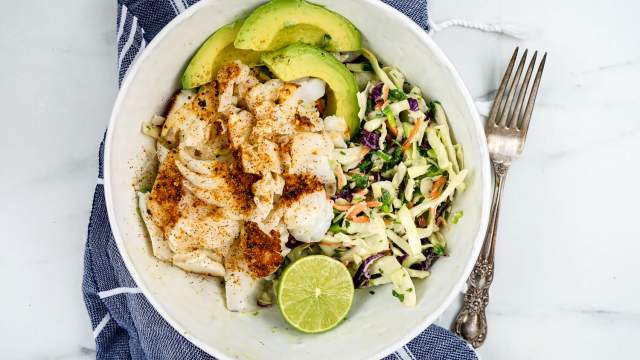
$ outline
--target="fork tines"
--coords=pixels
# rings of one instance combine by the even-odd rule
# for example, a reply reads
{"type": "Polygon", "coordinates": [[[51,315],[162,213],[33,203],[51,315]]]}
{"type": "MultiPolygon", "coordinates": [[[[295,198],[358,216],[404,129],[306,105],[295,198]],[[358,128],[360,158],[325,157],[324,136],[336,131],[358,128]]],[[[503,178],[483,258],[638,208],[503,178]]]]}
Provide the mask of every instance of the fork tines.
{"type": "Polygon", "coordinates": [[[541,77],[546,60],[547,53],[545,52],[540,63],[532,86],[528,87],[536,62],[538,52],[535,51],[530,61],[523,81],[521,83],[520,79],[527,59],[528,49],[525,50],[519,63],[514,76],[510,80],[518,54],[519,49],[517,46],[510,61],[507,69],[501,81],[489,116],[487,126],[496,126],[520,130],[526,134],[538,91],[541,77]],[[522,108],[526,96],[527,98],[526,107],[522,108]],[[505,94],[505,88],[509,87],[508,93],[505,94]],[[528,88],[530,91],[527,97],[528,88]]]}

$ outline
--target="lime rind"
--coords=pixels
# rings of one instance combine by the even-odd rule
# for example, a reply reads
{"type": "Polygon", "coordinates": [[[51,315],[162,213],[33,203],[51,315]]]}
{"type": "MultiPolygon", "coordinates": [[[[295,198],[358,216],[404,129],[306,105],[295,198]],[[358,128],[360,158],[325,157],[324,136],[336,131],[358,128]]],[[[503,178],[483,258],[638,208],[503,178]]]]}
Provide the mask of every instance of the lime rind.
{"type": "Polygon", "coordinates": [[[347,315],[352,304],[355,291],[350,273],[344,265],[335,259],[322,255],[314,255],[300,259],[289,266],[283,273],[279,281],[278,290],[278,302],[282,315],[289,324],[300,331],[308,333],[317,333],[327,331],[337,326],[347,315]]]}

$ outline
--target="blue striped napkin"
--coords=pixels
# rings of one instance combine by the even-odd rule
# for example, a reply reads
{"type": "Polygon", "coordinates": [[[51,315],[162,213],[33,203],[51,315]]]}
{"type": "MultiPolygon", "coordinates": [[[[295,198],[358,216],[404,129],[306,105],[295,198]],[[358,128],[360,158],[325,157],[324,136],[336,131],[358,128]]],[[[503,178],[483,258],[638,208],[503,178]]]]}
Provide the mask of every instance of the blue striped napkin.
{"type": "MultiPolygon", "coordinates": [[[[100,146],[99,156],[98,183],[95,189],[85,253],[85,264],[82,291],[91,320],[98,359],[213,359],[180,335],[157,313],[145,298],[129,274],[117,249],[108,220],[102,183],[104,140],[100,146]]],[[[164,25],[198,0],[118,0],[117,39],[119,82],[123,80],[129,67],[164,25]]],[[[423,360],[469,360],[478,359],[475,353],[466,342],[441,327],[432,325],[420,335],[384,359],[423,360]]],[[[428,31],[427,5],[425,0],[383,0],[405,13],[428,31]]]]}

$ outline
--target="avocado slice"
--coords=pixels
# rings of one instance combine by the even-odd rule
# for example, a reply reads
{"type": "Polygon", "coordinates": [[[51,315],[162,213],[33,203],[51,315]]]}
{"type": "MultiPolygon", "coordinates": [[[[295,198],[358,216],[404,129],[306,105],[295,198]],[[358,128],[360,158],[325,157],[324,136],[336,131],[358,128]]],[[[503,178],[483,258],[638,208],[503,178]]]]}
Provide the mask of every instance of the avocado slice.
{"type": "Polygon", "coordinates": [[[353,24],[346,18],[321,6],[302,0],[273,0],[254,10],[246,20],[238,33],[235,42],[235,47],[239,49],[248,49],[256,51],[272,51],[295,42],[300,42],[321,47],[329,51],[356,51],[361,49],[362,45],[361,34],[353,24]]]}
{"type": "Polygon", "coordinates": [[[218,70],[225,64],[236,60],[240,60],[244,63],[251,66],[259,63],[261,54],[255,51],[238,49],[234,47],[233,43],[242,25],[244,20],[238,20],[238,21],[225,25],[214,32],[201,46],[191,60],[183,74],[182,79],[182,89],[191,89],[203,85],[212,81],[218,70]]]}
{"type": "Polygon", "coordinates": [[[284,81],[291,81],[305,77],[314,77],[324,80],[331,90],[328,95],[327,111],[344,118],[349,128],[351,137],[358,132],[360,122],[358,117],[359,107],[357,99],[358,86],[354,77],[344,64],[339,61],[331,54],[318,48],[303,43],[295,43],[274,52],[267,53],[262,56],[262,61],[271,71],[275,76],[284,81]]]}

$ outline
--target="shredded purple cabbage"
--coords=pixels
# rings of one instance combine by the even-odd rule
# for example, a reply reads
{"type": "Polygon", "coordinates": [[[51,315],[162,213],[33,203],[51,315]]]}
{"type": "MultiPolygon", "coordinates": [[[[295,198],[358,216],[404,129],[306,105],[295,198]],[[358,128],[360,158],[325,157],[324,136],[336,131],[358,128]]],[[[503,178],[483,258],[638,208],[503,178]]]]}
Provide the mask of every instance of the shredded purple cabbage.
{"type": "Polygon", "coordinates": [[[370,132],[364,129],[362,129],[360,135],[360,142],[364,145],[370,148],[370,149],[377,150],[379,149],[379,140],[380,136],[378,133],[374,132],[370,132]]]}
{"type": "Polygon", "coordinates": [[[381,176],[379,172],[373,172],[369,173],[369,175],[373,176],[373,181],[371,182],[377,182],[381,180],[381,176]]]}
{"type": "Polygon", "coordinates": [[[367,286],[370,279],[371,279],[371,275],[368,270],[369,266],[376,260],[386,255],[385,251],[373,255],[364,260],[356,272],[354,276],[354,284],[356,288],[361,288],[367,286]]]}
{"type": "Polygon", "coordinates": [[[353,200],[353,195],[352,193],[353,189],[351,189],[347,186],[344,186],[344,187],[341,191],[336,194],[336,198],[342,198],[350,202],[353,200]]]}
{"type": "Polygon", "coordinates": [[[426,260],[423,260],[422,262],[411,265],[412,269],[425,271],[429,269],[433,264],[437,260],[438,260],[440,256],[434,252],[433,248],[428,248],[424,253],[426,260]]]}
{"type": "Polygon", "coordinates": [[[291,235],[290,234],[285,244],[286,247],[290,249],[293,249],[298,246],[304,244],[303,242],[297,240],[291,235]]]}
{"type": "Polygon", "coordinates": [[[428,143],[427,136],[424,136],[420,145],[420,148],[427,150],[431,149],[431,145],[428,143]]]}
{"type": "Polygon", "coordinates": [[[419,105],[417,99],[411,98],[406,99],[408,100],[409,106],[411,111],[419,111],[419,105]]]}
{"type": "Polygon", "coordinates": [[[371,89],[370,99],[371,98],[374,103],[379,99],[380,99],[382,95],[383,89],[384,84],[381,82],[377,84],[371,89]]]}
{"type": "Polygon", "coordinates": [[[441,216],[444,212],[445,209],[449,206],[449,202],[447,201],[445,201],[439,205],[436,210],[436,219],[441,216]]]}

